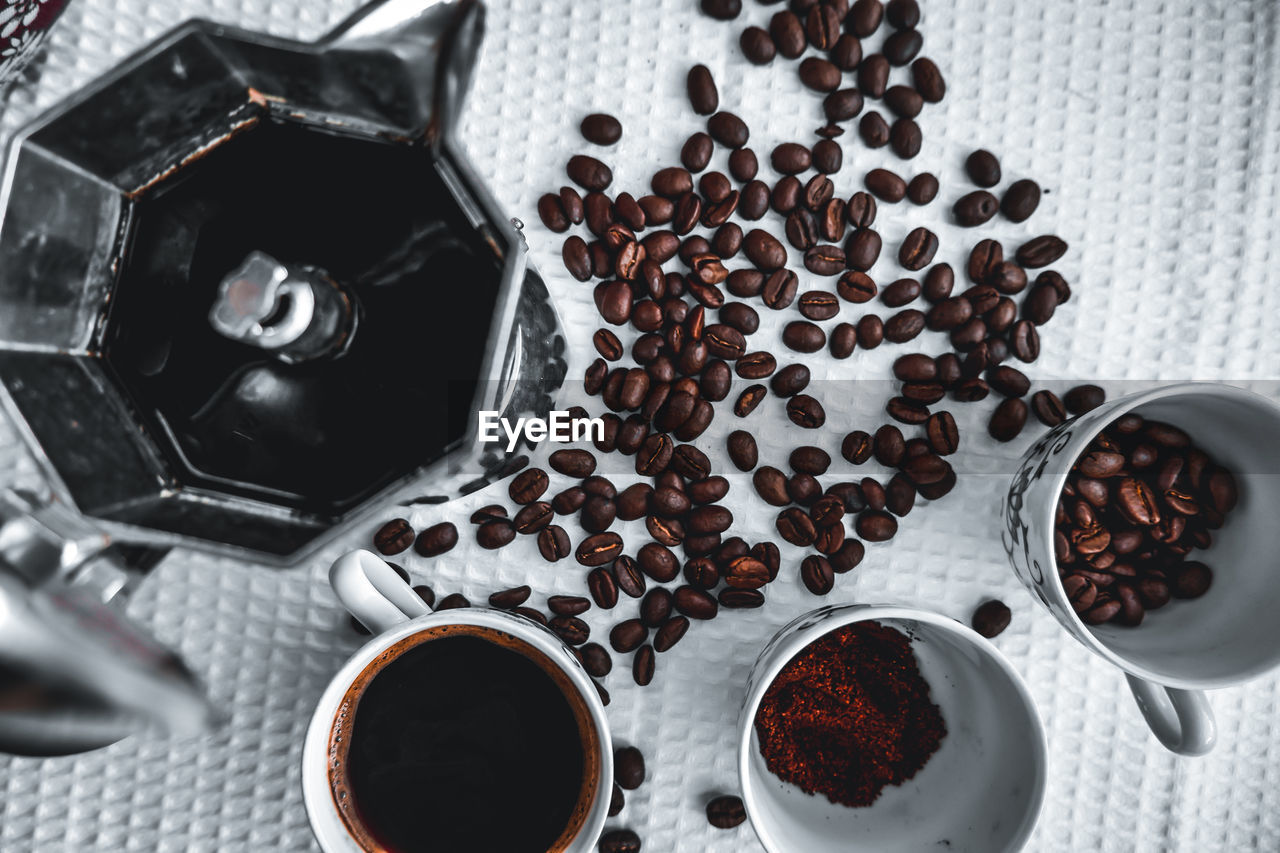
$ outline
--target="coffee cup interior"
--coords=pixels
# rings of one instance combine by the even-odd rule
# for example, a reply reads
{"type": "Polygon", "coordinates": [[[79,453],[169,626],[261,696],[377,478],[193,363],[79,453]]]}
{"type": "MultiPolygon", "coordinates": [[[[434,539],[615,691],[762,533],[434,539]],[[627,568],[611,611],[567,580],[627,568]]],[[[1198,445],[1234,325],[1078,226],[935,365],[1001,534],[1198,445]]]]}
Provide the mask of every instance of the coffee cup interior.
{"type": "MultiPolygon", "coordinates": [[[[861,851],[883,853],[941,849],[993,853],[1020,849],[1032,830],[1042,801],[1047,773],[1043,729],[1026,689],[994,648],[964,626],[904,618],[869,618],[907,634],[934,703],[940,708],[948,730],[938,750],[912,779],[899,786],[887,786],[871,806],[854,808],[832,803],[825,796],[808,794],[774,775],[765,764],[754,724],[745,732],[740,767],[746,803],[752,823],[766,848],[774,853],[804,850],[813,853],[861,851]]],[[[764,690],[760,690],[747,712],[753,720],[764,690]]]]}
{"type": "Polygon", "coordinates": [[[1273,449],[1280,432],[1280,408],[1254,395],[1213,386],[1203,391],[1188,391],[1140,403],[1132,411],[1148,419],[1165,421],[1187,431],[1194,444],[1235,475],[1240,499],[1208,549],[1192,551],[1187,559],[1204,561],[1213,571],[1214,581],[1204,596],[1191,600],[1176,600],[1152,613],[1136,628],[1111,625],[1085,626],[1092,636],[1133,674],[1167,685],[1194,689],[1228,685],[1259,675],[1280,663],[1280,507],[1280,456],[1273,449]]]}

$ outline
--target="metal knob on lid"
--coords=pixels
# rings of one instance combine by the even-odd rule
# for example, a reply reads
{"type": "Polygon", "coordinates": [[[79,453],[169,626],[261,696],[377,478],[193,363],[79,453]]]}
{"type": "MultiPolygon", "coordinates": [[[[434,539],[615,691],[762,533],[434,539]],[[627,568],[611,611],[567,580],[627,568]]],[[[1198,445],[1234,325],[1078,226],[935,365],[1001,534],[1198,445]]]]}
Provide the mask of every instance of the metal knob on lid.
{"type": "Polygon", "coordinates": [[[271,351],[284,362],[295,363],[338,354],[349,345],[357,323],[358,313],[352,297],[328,275],[312,268],[283,264],[264,252],[256,251],[249,254],[241,265],[223,278],[209,318],[213,328],[225,337],[271,351]]]}

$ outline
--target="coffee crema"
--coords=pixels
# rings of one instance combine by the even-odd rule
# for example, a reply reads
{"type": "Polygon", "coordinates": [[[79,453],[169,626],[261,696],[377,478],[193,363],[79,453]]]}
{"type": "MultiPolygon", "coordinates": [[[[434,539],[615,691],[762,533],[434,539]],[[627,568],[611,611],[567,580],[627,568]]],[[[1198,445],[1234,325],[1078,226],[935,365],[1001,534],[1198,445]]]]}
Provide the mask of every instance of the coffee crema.
{"type": "Polygon", "coordinates": [[[547,655],[512,635],[480,626],[452,625],[427,630],[396,643],[369,663],[349,688],[334,719],[329,742],[329,782],[335,805],[348,831],[363,849],[380,853],[465,850],[480,853],[555,853],[566,849],[583,827],[594,800],[600,769],[600,744],[588,708],[569,677],[547,655]]]}

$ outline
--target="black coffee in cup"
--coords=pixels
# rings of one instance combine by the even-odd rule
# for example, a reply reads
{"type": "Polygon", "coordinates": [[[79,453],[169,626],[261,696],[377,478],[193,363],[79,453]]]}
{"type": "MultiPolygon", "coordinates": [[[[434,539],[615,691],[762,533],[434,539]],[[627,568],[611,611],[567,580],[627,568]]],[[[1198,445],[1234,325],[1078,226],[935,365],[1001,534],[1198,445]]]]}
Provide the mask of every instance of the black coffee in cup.
{"type": "Polygon", "coordinates": [[[503,853],[544,853],[563,849],[581,827],[594,795],[598,766],[592,757],[599,750],[587,710],[568,678],[544,654],[512,636],[474,626],[453,626],[404,640],[375,659],[350,689],[336,718],[330,745],[330,778],[335,800],[351,832],[367,849],[395,851],[464,851],[503,853]]]}

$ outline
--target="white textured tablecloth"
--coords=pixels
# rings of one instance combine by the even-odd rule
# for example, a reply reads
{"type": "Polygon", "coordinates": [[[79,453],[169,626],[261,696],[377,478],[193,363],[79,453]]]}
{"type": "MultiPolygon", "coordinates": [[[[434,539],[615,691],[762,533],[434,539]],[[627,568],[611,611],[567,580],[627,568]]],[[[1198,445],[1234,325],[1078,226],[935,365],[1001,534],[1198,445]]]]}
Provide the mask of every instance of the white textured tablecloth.
{"type": "MultiPolygon", "coordinates": [[[[909,167],[845,134],[845,168],[836,185],[845,197],[872,166],[935,171],[944,181],[940,200],[925,211],[881,213],[887,261],[910,225],[931,223],[943,240],[939,258],[960,265],[973,238],[943,223],[946,209],[963,187],[961,163],[969,149],[986,145],[1002,156],[1006,178],[1033,176],[1049,191],[1034,219],[1018,227],[997,219],[985,232],[1013,245],[1031,234],[1056,230],[1072,244],[1060,268],[1077,294],[1047,328],[1033,378],[1107,378],[1113,393],[1133,388],[1122,380],[1270,380],[1280,376],[1280,279],[1277,275],[1277,158],[1280,154],[1276,4],[1267,0],[935,0],[924,5],[925,53],[937,60],[950,84],[946,101],[922,114],[925,150],[909,167]]],[[[324,683],[359,642],[324,582],[328,558],[368,540],[371,528],[355,532],[304,568],[281,572],[179,552],[170,556],[136,593],[129,611],[187,659],[231,713],[231,725],[206,738],[181,741],[142,735],[89,755],[50,760],[0,759],[0,851],[312,850],[297,766],[305,724],[324,683]]],[[[999,595],[1014,608],[1013,625],[994,642],[1027,679],[1047,727],[1052,763],[1045,807],[1029,849],[1048,851],[1280,850],[1280,678],[1269,677],[1212,695],[1222,742],[1211,756],[1195,760],[1173,758],[1147,733],[1119,672],[1088,656],[1016,583],[998,543],[997,500],[1028,438],[1000,447],[984,435],[991,402],[953,407],[963,431],[960,486],[947,499],[911,513],[895,541],[872,547],[860,569],[841,578],[829,601],[903,601],[965,619],[980,600],[999,595]]],[[[694,57],[707,62],[719,81],[723,105],[747,119],[761,160],[777,142],[807,138],[821,122],[817,96],[800,89],[792,62],[752,67],[739,56],[737,33],[776,10],[747,0],[743,18],[729,26],[699,15],[696,0],[490,0],[489,29],[464,124],[469,151],[509,212],[524,219],[534,255],[556,294],[573,343],[574,377],[592,357],[588,338],[598,324],[588,288],[562,274],[558,237],[543,230],[533,209],[539,193],[562,185],[566,156],[586,148],[575,130],[584,112],[610,110],[625,123],[624,142],[605,156],[615,167],[617,189],[641,190],[654,168],[676,162],[681,141],[702,124],[684,102],[683,78],[694,57]]],[[[623,659],[607,681],[614,737],[644,750],[652,775],[613,824],[634,827],[652,852],[759,850],[750,830],[713,831],[701,812],[708,793],[736,790],[735,723],[748,666],[773,630],[817,603],[795,577],[799,551],[784,545],[784,570],[763,611],[731,613],[696,629],[660,662],[653,686],[636,689],[623,659]]],[[[10,95],[1,120],[6,132],[186,16],[195,15],[312,38],[355,7],[355,0],[156,0],[76,0],[53,33],[39,78],[10,95]]],[[[528,582],[540,606],[548,593],[581,593],[583,573],[570,563],[544,564],[527,538],[496,554],[475,548],[466,520],[471,508],[506,496],[499,486],[456,504],[415,509],[414,524],[458,521],[465,542],[443,559],[404,561],[418,579],[477,600],[500,588],[528,582]]],[[[834,451],[845,430],[879,425],[888,385],[871,381],[849,394],[818,382],[830,421],[819,442],[834,451]]],[[[816,367],[816,379],[885,379],[899,346],[816,367]]],[[[738,479],[728,501],[747,540],[771,537],[773,513],[738,479]]],[[[783,464],[774,447],[791,428],[774,405],[752,415],[767,437],[762,462],[783,464]]],[[[0,459],[6,475],[30,479],[32,470],[5,424],[0,459]]],[[[718,450],[734,418],[725,410],[698,444],[718,450]]],[[[776,350],[780,316],[770,316],[752,343],[776,350]]],[[[928,333],[911,347],[942,351],[942,341],[928,333]]],[[[613,622],[596,613],[589,620],[599,635],[613,622]]]]}

